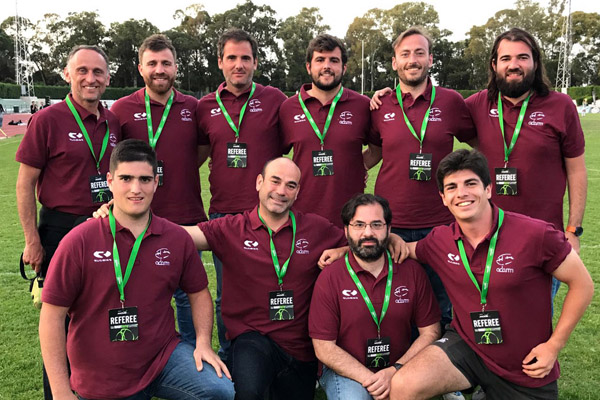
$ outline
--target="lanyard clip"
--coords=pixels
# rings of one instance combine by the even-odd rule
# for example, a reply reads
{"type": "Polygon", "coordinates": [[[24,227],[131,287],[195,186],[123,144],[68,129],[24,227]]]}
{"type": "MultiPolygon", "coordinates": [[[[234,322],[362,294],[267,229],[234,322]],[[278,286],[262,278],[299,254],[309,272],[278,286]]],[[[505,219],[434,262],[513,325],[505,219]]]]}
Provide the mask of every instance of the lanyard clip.
{"type": "Polygon", "coordinates": [[[508,160],[505,160],[504,167],[505,168],[507,168],[508,160]]]}
{"type": "Polygon", "coordinates": [[[482,313],[486,312],[485,311],[486,303],[482,303],[482,313]]]}
{"type": "Polygon", "coordinates": [[[379,340],[381,339],[380,334],[380,329],[378,326],[377,333],[377,339],[379,340]]]}
{"type": "Polygon", "coordinates": [[[322,141],[321,143],[321,147],[320,148],[322,152],[324,149],[324,145],[322,141]]]}
{"type": "Polygon", "coordinates": [[[124,300],[121,300],[121,308],[124,309],[125,308],[124,305],[124,300]]]}
{"type": "Polygon", "coordinates": [[[238,143],[238,140],[239,136],[236,136],[235,139],[235,143],[238,143]]]}
{"type": "Polygon", "coordinates": [[[422,154],[422,144],[420,144],[420,154],[422,154]]]}
{"type": "Polygon", "coordinates": [[[283,285],[281,282],[279,285],[279,290],[282,291],[283,291],[283,285]]]}

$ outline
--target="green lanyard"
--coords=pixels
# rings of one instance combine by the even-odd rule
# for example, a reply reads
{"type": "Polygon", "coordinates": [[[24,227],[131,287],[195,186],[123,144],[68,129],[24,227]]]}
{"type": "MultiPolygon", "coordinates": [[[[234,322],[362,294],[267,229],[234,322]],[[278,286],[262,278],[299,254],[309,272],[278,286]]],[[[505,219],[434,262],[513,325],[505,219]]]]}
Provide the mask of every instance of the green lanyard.
{"type": "Polygon", "coordinates": [[[428,108],[424,116],[421,127],[420,136],[417,135],[403,108],[403,103],[401,90],[399,84],[396,88],[396,95],[404,117],[405,122],[408,128],[414,137],[419,141],[420,145],[420,154],[422,151],[422,146],[425,136],[431,108],[435,98],[436,92],[435,86],[432,86],[431,100],[428,108]]]}
{"type": "Polygon", "coordinates": [[[141,234],[136,238],[128,261],[124,278],[122,275],[122,270],[116,240],[116,222],[111,208],[109,211],[109,223],[113,239],[113,259],[117,284],[120,295],[120,299],[123,306],[125,300],[124,289],[127,283],[132,271],[133,266],[137,257],[138,251],[144,236],[151,222],[151,215],[150,215],[147,226],[141,234]]]}
{"type": "Polygon", "coordinates": [[[512,138],[511,142],[509,147],[507,147],[505,136],[504,124],[503,117],[503,108],[502,103],[501,94],[499,91],[498,96],[498,110],[499,122],[503,140],[504,152],[505,156],[504,160],[505,164],[504,167],[506,168],[508,161],[510,155],[513,150],[521,129],[525,114],[531,95],[530,93],[522,104],[519,115],[518,119],[512,138]]]}
{"type": "Polygon", "coordinates": [[[278,282],[281,289],[283,283],[283,279],[286,274],[287,270],[290,260],[295,248],[296,226],[296,222],[295,217],[292,211],[289,211],[289,215],[291,219],[292,225],[292,229],[293,235],[291,248],[290,255],[281,268],[279,262],[275,246],[273,241],[272,230],[268,227],[263,219],[260,214],[259,209],[257,209],[258,216],[260,220],[267,229],[270,237],[270,245],[271,255],[276,274],[278,278],[278,282]]]}
{"type": "Polygon", "coordinates": [[[65,101],[74,117],[87,143],[96,164],[97,171],[100,176],[100,163],[104,155],[107,148],[109,137],[109,127],[108,120],[106,120],[106,132],[103,141],[99,158],[96,158],[92,144],[86,129],[77,111],[73,105],[68,95],[67,94],[65,101]]]}
{"type": "Polygon", "coordinates": [[[343,87],[341,87],[339,91],[332,101],[324,127],[322,134],[312,116],[302,100],[301,93],[298,94],[298,99],[303,111],[314,131],[320,141],[321,146],[321,150],[323,150],[324,140],[330,126],[336,106],[343,93],[343,87]]]}
{"type": "Polygon", "coordinates": [[[245,103],[241,109],[238,122],[238,126],[235,125],[232,119],[221,100],[218,88],[215,93],[217,102],[229,125],[235,134],[236,143],[239,137],[239,129],[241,129],[241,125],[244,114],[248,104],[254,93],[256,87],[256,83],[252,82],[252,87],[248,98],[245,103]]]}
{"type": "Polygon", "coordinates": [[[147,123],[149,140],[149,143],[153,150],[155,150],[156,145],[161,134],[171,108],[173,102],[174,96],[174,91],[173,89],[171,95],[168,100],[160,122],[155,135],[154,136],[153,129],[151,113],[150,100],[147,90],[145,93],[145,103],[147,123]]]}
{"type": "Polygon", "coordinates": [[[498,234],[504,218],[504,211],[499,208],[498,226],[490,241],[485,267],[481,290],[476,279],[471,270],[462,239],[458,239],[458,245],[460,256],[466,271],[477,289],[480,293],[481,297],[482,311],[486,310],[485,309],[487,294],[489,286],[489,282],[491,273],[491,269],[494,257],[498,234]]]}
{"type": "Polygon", "coordinates": [[[377,326],[378,338],[380,337],[380,327],[389,306],[391,291],[393,272],[393,266],[390,253],[386,250],[389,265],[388,269],[388,273],[385,291],[385,295],[380,317],[378,320],[377,314],[367,293],[350,264],[348,254],[347,252],[345,256],[345,260],[348,271],[351,277],[362,296],[364,301],[366,304],[374,321],[377,326]]]}

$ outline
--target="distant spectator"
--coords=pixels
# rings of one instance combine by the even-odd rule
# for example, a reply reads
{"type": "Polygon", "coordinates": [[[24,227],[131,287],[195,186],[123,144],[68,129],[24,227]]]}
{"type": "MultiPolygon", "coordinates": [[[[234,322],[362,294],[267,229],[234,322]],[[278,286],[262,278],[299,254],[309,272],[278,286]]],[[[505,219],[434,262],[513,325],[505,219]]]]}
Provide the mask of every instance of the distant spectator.
{"type": "Polygon", "coordinates": [[[3,122],[3,116],[5,111],[3,106],[2,105],[1,103],[0,106],[0,128],[2,128],[3,122]]]}
{"type": "Polygon", "coordinates": [[[33,103],[32,101],[30,108],[30,112],[31,114],[35,114],[38,110],[38,107],[35,101],[33,103]]]}

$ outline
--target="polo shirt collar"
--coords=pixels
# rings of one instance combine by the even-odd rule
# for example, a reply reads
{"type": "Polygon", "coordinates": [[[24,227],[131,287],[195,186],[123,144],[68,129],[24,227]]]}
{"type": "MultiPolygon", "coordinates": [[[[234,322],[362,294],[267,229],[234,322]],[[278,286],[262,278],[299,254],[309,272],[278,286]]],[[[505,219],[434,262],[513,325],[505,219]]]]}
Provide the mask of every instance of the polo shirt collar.
{"type": "MultiPolygon", "coordinates": [[[[249,86],[248,89],[241,93],[240,96],[235,96],[232,92],[228,90],[226,82],[222,82],[219,86],[217,90],[218,90],[220,96],[229,95],[235,97],[245,96],[247,92],[249,94],[252,88],[252,85],[249,86]]],[[[256,90],[257,88],[258,90],[258,84],[256,84],[257,86],[256,90]]]]}
{"type": "MultiPolygon", "coordinates": [[[[502,99],[503,107],[516,108],[520,108],[525,100],[526,99],[524,99],[516,104],[514,104],[507,99],[503,96],[502,95],[502,99]]],[[[537,92],[534,90],[530,98],[530,103],[531,103],[535,100],[537,96],[537,92]]]]}
{"type": "MultiPolygon", "coordinates": [[[[407,92],[402,94],[402,99],[405,104],[409,106],[415,103],[421,96],[428,104],[431,100],[432,88],[432,82],[429,76],[427,78],[427,85],[424,92],[415,99],[413,101],[412,95],[407,92]]],[[[399,103],[396,95],[396,91],[397,90],[393,89],[391,95],[393,104],[399,105],[399,103]]]]}
{"type": "MultiPolygon", "coordinates": [[[[308,101],[316,101],[320,103],[317,99],[309,94],[308,95],[308,91],[312,89],[312,83],[306,83],[308,84],[303,84],[298,95],[302,96],[302,100],[306,103],[308,101]]],[[[341,98],[340,96],[339,102],[343,102],[347,100],[349,95],[349,90],[345,87],[343,92],[341,98]]],[[[333,98],[329,102],[325,104],[325,106],[329,105],[333,102],[333,98]]]]}
{"type": "MultiPolygon", "coordinates": [[[[489,241],[494,234],[497,228],[498,221],[499,215],[499,209],[495,204],[490,201],[490,205],[492,206],[492,213],[493,217],[491,229],[487,234],[484,239],[484,241],[489,241]]],[[[454,221],[453,226],[453,237],[456,242],[459,239],[463,239],[463,242],[467,242],[466,238],[462,232],[458,223],[454,221]]]]}
{"type": "MultiPolygon", "coordinates": [[[[383,269],[379,276],[376,278],[369,272],[364,269],[360,266],[353,253],[349,250],[349,261],[351,267],[357,275],[362,274],[367,274],[378,282],[387,279],[388,273],[388,262],[387,255],[388,254],[384,253],[384,258],[385,260],[383,269]]],[[[398,264],[392,262],[393,274],[395,275],[398,271],[398,264]]],[[[345,260],[344,263],[345,266],[345,260]]]]}
{"type": "MultiPolygon", "coordinates": [[[[174,93],[175,93],[173,101],[173,103],[183,103],[185,100],[182,93],[178,92],[174,87],[173,89],[174,93]]],[[[146,89],[142,87],[137,93],[137,99],[141,104],[145,104],[145,93],[146,89]]],[[[162,107],[165,107],[165,105],[150,98],[150,104],[153,105],[158,105],[162,107]]]]}
{"type": "MultiPolygon", "coordinates": [[[[164,220],[157,218],[155,214],[151,212],[152,218],[149,226],[144,237],[145,238],[151,235],[161,235],[163,232],[165,227],[164,220]]],[[[115,220],[116,224],[116,232],[125,231],[130,231],[120,224],[119,221],[115,220]]],[[[109,231],[110,233],[110,226],[108,217],[102,219],[102,222],[109,231]]]]}
{"type": "MultiPolygon", "coordinates": [[[[91,113],[76,102],[71,93],[68,94],[68,95],[73,105],[77,111],[82,121],[88,119],[86,118],[93,117],[96,121],[96,114],[91,113]]],[[[99,114],[98,121],[102,121],[107,119],[106,116],[106,109],[102,106],[100,101],[98,105],[99,114]]]]}
{"type": "MultiPolygon", "coordinates": [[[[251,227],[253,230],[257,230],[261,228],[267,229],[263,224],[260,219],[258,215],[258,206],[257,204],[250,212],[249,218],[251,227]]],[[[286,227],[290,226],[291,228],[291,218],[287,218],[289,219],[281,226],[277,232],[279,232],[286,227]]],[[[296,217],[297,219],[297,213],[294,213],[296,217]]]]}

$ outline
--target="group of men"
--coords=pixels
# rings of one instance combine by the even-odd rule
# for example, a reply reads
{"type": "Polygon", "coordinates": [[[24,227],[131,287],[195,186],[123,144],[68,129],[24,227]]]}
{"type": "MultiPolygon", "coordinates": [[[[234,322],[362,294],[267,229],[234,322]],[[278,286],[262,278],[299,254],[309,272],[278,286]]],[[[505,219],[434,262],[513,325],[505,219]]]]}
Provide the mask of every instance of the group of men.
{"type": "Polygon", "coordinates": [[[16,157],[21,164],[17,185],[18,208],[25,235],[24,262],[46,276],[40,320],[41,349],[49,379],[44,388],[46,398],[73,398],[72,389],[82,398],[233,398],[239,399],[284,398],[312,399],[320,360],[323,365],[320,381],[329,398],[422,398],[481,385],[490,398],[556,398],[557,356],[591,299],[591,279],[571,246],[578,252],[587,186],[583,137],[576,110],[566,96],[549,90],[536,41],[526,32],[515,28],[499,36],[492,49],[489,88],[464,101],[457,92],[434,86],[428,74],[433,62],[431,38],[419,28],[410,28],[394,40],[392,64],[400,80],[395,93],[381,97],[379,110],[369,112],[369,99],[342,86],[348,56],[344,44],[326,33],[310,41],[305,65],[311,82],[289,99],[278,89],[253,82],[259,44],[239,28],[225,31],[218,42],[218,64],[226,79],[217,90],[198,101],[175,90],[176,50],[165,35],[152,35],[140,45],[138,68],[146,86],[106,110],[99,101],[109,80],[107,56],[97,46],[77,46],[70,52],[64,75],[72,90],[64,101],[34,114],[16,157]],[[218,357],[210,346],[213,311],[205,273],[197,250],[212,250],[217,280],[216,313],[220,347],[218,357]],[[550,276],[570,285],[557,328],[552,334],[550,276]],[[198,167],[210,157],[211,202],[207,221],[201,197],[198,167]],[[366,171],[382,160],[374,195],[363,195],[366,171]],[[423,265],[385,252],[390,243],[404,244],[393,233],[410,243],[406,251],[423,265]],[[74,228],[114,195],[108,218],[91,221],[74,228]],[[562,202],[566,184],[569,188],[569,221],[563,235],[562,202]],[[477,147],[482,152],[452,152],[454,138],[477,147]],[[523,295],[536,303],[532,316],[522,310],[523,295]],[[169,300],[174,295],[177,308],[178,338],[169,300]],[[35,187],[42,208],[37,224],[35,187]],[[523,233],[532,238],[533,247],[518,239],[523,233]],[[546,221],[528,220],[513,211],[546,221]],[[281,156],[293,149],[293,161],[281,156]]]}

